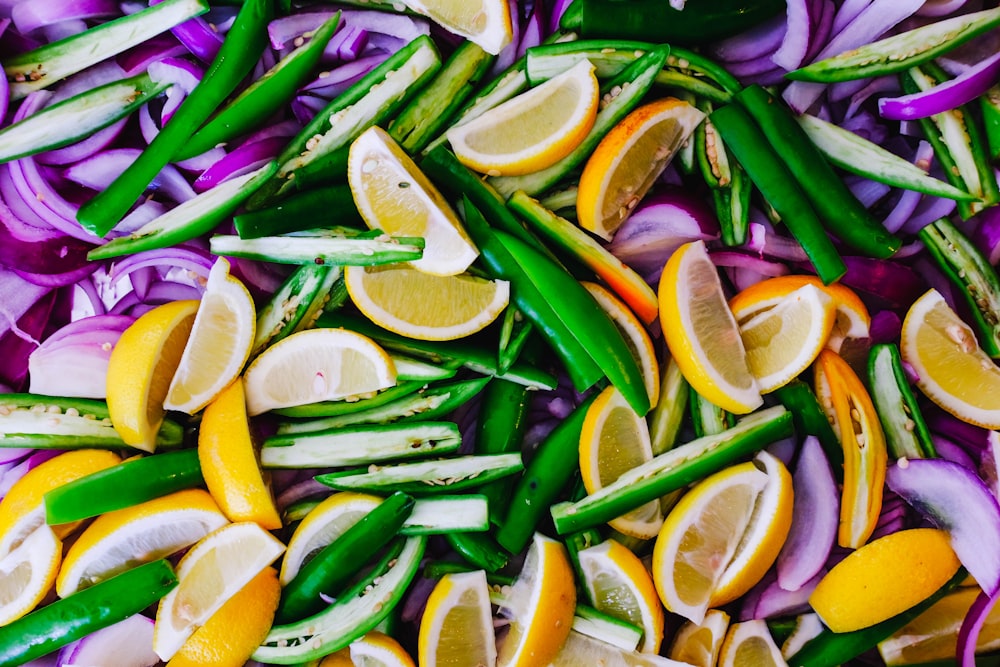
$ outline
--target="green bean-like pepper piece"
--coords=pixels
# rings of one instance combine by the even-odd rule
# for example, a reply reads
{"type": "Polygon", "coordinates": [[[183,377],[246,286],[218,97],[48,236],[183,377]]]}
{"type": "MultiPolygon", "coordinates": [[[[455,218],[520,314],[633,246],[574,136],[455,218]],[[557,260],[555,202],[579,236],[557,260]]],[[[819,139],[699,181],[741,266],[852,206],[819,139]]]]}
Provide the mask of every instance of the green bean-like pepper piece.
{"type": "Polygon", "coordinates": [[[758,85],[752,85],[735,95],[735,99],[745,108],[760,128],[767,140],[792,174],[827,229],[843,242],[865,255],[880,258],[890,257],[900,248],[901,240],[886,230],[882,224],[874,218],[848,188],[795,120],[789,108],[758,85]]]}
{"type": "Polygon", "coordinates": [[[904,458],[924,458],[937,456],[931,435],[920,410],[919,405],[906,376],[898,346],[893,343],[883,343],[871,347],[868,360],[868,378],[871,389],[870,393],[885,434],[888,452],[893,459],[904,458]]]}
{"type": "Polygon", "coordinates": [[[174,159],[183,160],[199,155],[216,146],[225,143],[258,127],[279,110],[293,97],[300,86],[304,84],[319,62],[325,47],[340,24],[340,13],[337,12],[313,32],[305,35],[310,41],[296,49],[244,90],[198,130],[178,151],[174,159]]]}
{"type": "Polygon", "coordinates": [[[73,522],[134,505],[184,489],[195,487],[203,483],[200,465],[196,449],[185,449],[132,459],[80,478],[47,492],[44,497],[46,522],[51,525],[73,522]]]}
{"type": "MultiPolygon", "coordinates": [[[[490,382],[484,390],[477,423],[475,441],[475,453],[480,454],[496,454],[520,451],[527,424],[527,415],[532,393],[522,385],[498,379],[490,382]]],[[[488,498],[492,522],[499,524],[502,516],[498,513],[499,507],[505,507],[515,480],[511,477],[498,480],[478,490],[488,498]]]]}
{"type": "Polygon", "coordinates": [[[236,87],[253,68],[267,44],[266,28],[273,15],[273,3],[269,0],[247,0],[242,6],[216,57],[202,80],[184,101],[169,122],[126,170],[105,189],[80,207],[77,218],[83,227],[102,237],[120,221],[164,166],[171,161],[178,146],[185,144],[195,131],[236,87]]]}
{"type": "Polygon", "coordinates": [[[995,163],[1000,159],[1000,85],[993,85],[985,94],[980,97],[980,106],[989,153],[990,160],[995,163]]]}
{"type": "Polygon", "coordinates": [[[380,503],[304,564],[294,578],[284,587],[275,618],[275,623],[284,624],[296,621],[316,613],[327,606],[320,594],[325,594],[336,597],[355,574],[362,569],[377,552],[396,536],[403,523],[413,509],[414,499],[405,493],[394,493],[380,503]]]}
{"type": "Polygon", "coordinates": [[[286,234],[324,226],[332,222],[338,225],[364,228],[363,221],[356,208],[349,186],[345,183],[327,186],[297,193],[268,208],[242,212],[234,217],[234,225],[239,236],[244,239],[249,239],[286,234]]]}
{"type": "Polygon", "coordinates": [[[840,443],[812,388],[803,381],[796,379],[775,391],[774,394],[779,401],[792,415],[797,435],[801,437],[812,434],[818,438],[834,472],[835,478],[840,482],[843,476],[843,451],[840,443]]]}
{"type": "Polygon", "coordinates": [[[489,534],[468,532],[449,532],[444,535],[450,546],[470,564],[491,573],[497,572],[507,565],[510,557],[504,550],[489,534]]]}
{"type": "Polygon", "coordinates": [[[702,437],[708,435],[715,435],[724,431],[736,424],[734,415],[713,404],[702,397],[693,387],[689,387],[689,399],[688,404],[696,437],[702,437]]]}
{"type": "Polygon", "coordinates": [[[177,583],[177,578],[170,564],[166,560],[161,559],[131,569],[71,595],[44,606],[0,628],[0,667],[14,667],[51,653],[66,645],[98,630],[112,625],[140,612],[166,595],[177,583]]]}
{"type": "Polygon", "coordinates": [[[846,273],[846,265],[834,246],[815,211],[788,168],[771,147],[763,133],[746,112],[739,105],[731,104],[712,112],[710,119],[719,131],[726,145],[745,169],[770,206],[773,207],[789,230],[802,246],[823,282],[827,284],[834,282],[846,273]]]}
{"type": "Polygon", "coordinates": [[[701,175],[710,189],[724,244],[730,246],[739,246],[745,243],[749,227],[749,214],[752,185],[748,180],[740,164],[731,158],[708,115],[713,111],[715,105],[705,100],[696,100],[696,107],[706,114],[706,119],[695,128],[692,145],[701,175]]]}
{"type": "Polygon", "coordinates": [[[513,553],[521,552],[530,541],[534,532],[550,506],[564,490],[578,468],[580,436],[587,411],[597,395],[596,391],[582,403],[541,442],[517,484],[509,502],[507,514],[497,531],[496,537],[501,546],[513,553]]]}

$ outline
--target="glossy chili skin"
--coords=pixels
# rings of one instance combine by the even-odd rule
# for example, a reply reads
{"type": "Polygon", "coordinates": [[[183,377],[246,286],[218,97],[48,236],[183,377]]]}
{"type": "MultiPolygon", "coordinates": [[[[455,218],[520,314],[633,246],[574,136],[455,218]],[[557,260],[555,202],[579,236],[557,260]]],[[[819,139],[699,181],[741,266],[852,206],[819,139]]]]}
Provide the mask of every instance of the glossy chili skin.
{"type": "Polygon", "coordinates": [[[172,566],[163,558],[137,567],[44,606],[0,628],[0,667],[20,665],[50,653],[89,634],[139,613],[168,593],[178,582],[172,566]]]}

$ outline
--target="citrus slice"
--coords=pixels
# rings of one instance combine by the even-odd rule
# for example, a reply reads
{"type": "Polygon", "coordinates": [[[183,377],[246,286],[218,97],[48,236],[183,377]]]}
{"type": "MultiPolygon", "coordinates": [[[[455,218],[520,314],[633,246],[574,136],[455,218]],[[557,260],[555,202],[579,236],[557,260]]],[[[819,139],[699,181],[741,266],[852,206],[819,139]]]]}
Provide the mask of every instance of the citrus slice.
{"type": "Polygon", "coordinates": [[[650,335],[637,316],[616,296],[609,290],[599,284],[587,281],[580,282],[594,298],[600,306],[611,318],[621,332],[641,371],[650,401],[651,408],[655,408],[659,400],[660,386],[660,367],[650,335]]]}
{"type": "Polygon", "coordinates": [[[156,436],[164,417],[164,404],[172,378],[179,365],[200,304],[196,299],[170,302],[154,308],[141,316],[124,331],[109,355],[107,378],[107,404],[113,426],[126,444],[150,452],[155,450],[156,436]]]}
{"type": "Polygon", "coordinates": [[[345,266],[345,280],[349,295],[359,310],[373,322],[386,329],[402,335],[420,340],[451,340],[468,336],[483,329],[495,320],[508,304],[510,292],[509,282],[501,280],[490,280],[465,274],[453,276],[432,276],[400,263],[373,267],[345,266]]]}
{"type": "Polygon", "coordinates": [[[253,652],[258,648],[270,629],[280,597],[281,588],[274,568],[266,567],[231,597],[199,628],[186,641],[168,663],[167,667],[203,667],[207,665],[229,665],[236,667],[246,664],[253,652]]]}
{"type": "Polygon", "coordinates": [[[197,542],[178,563],[176,570],[178,585],[162,598],[158,607],[154,632],[154,651],[164,660],[169,660],[198,629],[232,597],[279,557],[284,550],[284,545],[256,523],[242,522],[224,525],[197,542]]]}
{"type": "Polygon", "coordinates": [[[762,403],[759,388],[749,368],[738,326],[727,304],[720,279],[703,241],[696,241],[682,245],[668,259],[659,283],[658,293],[662,330],[671,354],[688,383],[704,398],[719,407],[737,414],[749,413],[762,403]]]}
{"type": "Polygon", "coordinates": [[[490,54],[496,55],[513,40],[512,24],[507,2],[503,0],[403,0],[402,4],[414,12],[428,17],[452,33],[468,39],[490,54]]]}
{"type": "Polygon", "coordinates": [[[718,663],[719,667],[742,667],[748,665],[759,667],[783,667],[787,665],[764,620],[752,620],[731,624],[722,645],[718,663]]]}
{"type": "Polygon", "coordinates": [[[613,665],[617,667],[680,667],[679,665],[659,656],[641,652],[625,650],[613,644],[589,636],[572,630],[564,643],[562,648],[549,665],[549,667],[568,667],[613,665]]]}
{"type": "Polygon", "coordinates": [[[979,347],[974,332],[948,305],[939,292],[931,289],[913,303],[904,319],[901,336],[901,353],[904,361],[912,366],[917,376],[917,384],[924,394],[944,410],[965,421],[990,429],[1000,429],[1000,370],[989,356],[979,347]]]}
{"type": "Polygon", "coordinates": [[[0,626],[5,625],[27,614],[41,602],[50,590],[59,570],[62,552],[62,544],[51,528],[43,523],[27,529],[26,524],[35,523],[30,515],[14,526],[20,534],[28,531],[17,547],[0,558],[0,626]]]}
{"type": "Polygon", "coordinates": [[[579,225],[609,242],[618,228],[631,213],[704,117],[704,113],[687,102],[668,97],[645,104],[632,111],[605,135],[586,163],[580,178],[576,208],[579,225]]]}
{"type": "Polygon", "coordinates": [[[457,158],[471,169],[493,176],[523,175],[549,167],[567,155],[583,140],[593,127],[598,109],[599,85],[592,64],[586,59],[560,74],[486,111],[476,118],[447,131],[446,135],[457,158]]]}
{"type": "Polygon", "coordinates": [[[818,583],[809,598],[809,603],[827,626],[835,632],[849,632],[872,626],[910,608],[929,597],[953,577],[960,567],[960,562],[951,547],[947,532],[929,528],[916,528],[894,532],[869,542],[851,553],[829,570],[818,583]]]}
{"type": "Polygon", "coordinates": [[[230,265],[226,259],[220,257],[213,264],[202,299],[180,361],[174,374],[164,404],[164,408],[192,414],[203,408],[238,376],[249,356],[255,335],[256,313],[253,299],[244,284],[229,273],[230,265]]]}
{"type": "Polygon", "coordinates": [[[657,590],[666,608],[696,623],[701,623],[707,610],[727,603],[740,597],[759,581],[776,559],[790,528],[793,496],[791,476],[780,461],[766,452],[761,452],[754,460],[731,466],[706,478],[681,498],[667,516],[654,546],[652,571],[657,590]]]}
{"type": "Polygon", "coordinates": [[[722,644],[727,632],[730,622],[730,616],[726,612],[716,609],[709,609],[701,623],[695,623],[691,621],[685,621],[676,632],[668,654],[669,658],[698,667],[714,667],[717,663],[722,644]]]}
{"type": "Polygon", "coordinates": [[[296,527],[289,541],[281,564],[280,581],[283,586],[288,584],[310,558],[334,541],[348,529],[379,505],[382,499],[377,496],[347,491],[334,493],[315,506],[296,527]]]}
{"type": "Polygon", "coordinates": [[[202,489],[190,489],[177,492],[133,506],[101,515],[83,531],[67,552],[56,582],[56,591],[60,597],[65,597],[137,565],[167,556],[193,544],[211,532],[226,524],[227,520],[209,494],[202,489]]]}
{"type": "MultiPolygon", "coordinates": [[[[64,452],[32,468],[13,484],[0,501],[0,558],[9,553],[39,525],[45,523],[44,502],[45,493],[77,479],[120,463],[120,457],[110,450],[82,449],[64,452]],[[22,521],[29,515],[32,519],[27,522],[22,521]]],[[[63,539],[81,525],[81,521],[52,527],[58,538],[63,539]]]]}
{"type": "Polygon", "coordinates": [[[382,230],[393,236],[422,237],[425,243],[422,257],[409,263],[415,268],[434,275],[454,275],[464,272],[478,255],[478,251],[469,238],[456,214],[441,194],[397,143],[381,128],[373,126],[357,137],[350,147],[348,163],[348,181],[358,210],[369,227],[382,230]]]}
{"type": "Polygon", "coordinates": [[[339,400],[371,394],[395,384],[395,367],[387,353],[371,339],[349,330],[322,328],[297,332],[268,348],[250,364],[244,375],[244,382],[248,415],[254,416],[275,408],[289,407],[330,400],[339,400]]]}
{"type": "Polygon", "coordinates": [[[857,339],[868,337],[871,320],[867,307],[854,291],[838,282],[826,286],[817,276],[797,274],[773,277],[757,282],[738,293],[728,303],[737,321],[741,325],[760,313],[770,309],[782,302],[788,295],[806,285],[813,285],[827,294],[833,299],[836,309],[835,323],[825,346],[838,352],[846,338],[857,339]]]}
{"type": "Polygon", "coordinates": [[[812,285],[806,285],[787,295],[778,305],[756,315],[740,325],[741,338],[746,350],[748,367],[756,380],[761,393],[771,392],[785,385],[809,367],[824,348],[835,322],[836,308],[834,301],[828,294],[812,285]]]}
{"type": "MultiPolygon", "coordinates": [[[[644,418],[636,413],[617,389],[609,385],[590,405],[585,416],[579,440],[579,463],[583,482],[588,494],[592,494],[616,480],[624,473],[653,458],[648,427],[644,418]]],[[[625,514],[610,521],[609,525],[623,534],[642,539],[649,539],[656,536],[663,522],[659,500],[652,500],[625,514]]]]}
{"type": "Polygon", "coordinates": [[[597,545],[578,552],[579,567],[583,575],[583,583],[594,605],[598,610],[643,629],[643,636],[639,649],[643,653],[658,653],[663,638],[665,615],[650,574],[640,559],[631,550],[614,540],[607,540],[597,545]]]}
{"type": "Polygon", "coordinates": [[[559,651],[570,633],[576,602],[576,591],[573,571],[566,549],[561,543],[535,532],[521,570],[512,586],[501,611],[510,618],[509,631],[499,647],[497,663],[498,667],[530,667],[549,664],[559,651]]]}
{"type": "Polygon", "coordinates": [[[485,570],[463,573],[447,574],[440,579],[428,599],[420,625],[418,642],[419,648],[418,660],[421,665],[436,665],[440,667],[471,667],[496,664],[497,656],[491,606],[485,570]]]}
{"type": "Polygon", "coordinates": [[[376,631],[372,631],[350,645],[348,650],[354,667],[416,667],[412,658],[398,641],[387,635],[376,631]]]}
{"type": "Polygon", "coordinates": [[[237,379],[221,392],[204,410],[198,435],[198,459],[207,488],[227,518],[232,522],[253,521],[270,530],[281,528],[282,524],[269,484],[259,464],[259,454],[251,434],[246,411],[245,394],[242,380],[237,379]]]}

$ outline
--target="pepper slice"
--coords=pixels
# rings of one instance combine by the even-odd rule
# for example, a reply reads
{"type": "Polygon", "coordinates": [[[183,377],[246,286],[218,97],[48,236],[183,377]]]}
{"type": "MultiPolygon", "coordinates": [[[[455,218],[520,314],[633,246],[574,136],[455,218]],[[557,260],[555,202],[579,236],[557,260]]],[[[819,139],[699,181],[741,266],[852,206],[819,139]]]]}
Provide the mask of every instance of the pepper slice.
{"type": "Polygon", "coordinates": [[[881,509],[887,462],[887,454],[885,436],[873,403],[864,385],[848,363],[834,351],[825,349],[818,356],[815,366],[815,392],[841,443],[844,456],[844,476],[838,536],[838,545],[848,548],[857,548],[866,543],[876,526],[881,509]]]}

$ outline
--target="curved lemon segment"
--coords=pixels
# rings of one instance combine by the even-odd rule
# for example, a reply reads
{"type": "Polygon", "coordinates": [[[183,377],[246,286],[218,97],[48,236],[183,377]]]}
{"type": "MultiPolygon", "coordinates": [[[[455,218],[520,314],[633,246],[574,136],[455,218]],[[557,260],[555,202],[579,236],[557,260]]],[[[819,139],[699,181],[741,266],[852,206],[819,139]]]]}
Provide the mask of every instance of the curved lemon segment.
{"type": "Polygon", "coordinates": [[[598,610],[643,629],[643,637],[639,649],[643,653],[658,654],[664,631],[665,615],[651,576],[638,556],[616,540],[607,540],[600,544],[580,551],[578,555],[580,569],[583,574],[583,582],[594,605],[598,610]]]}
{"type": "MultiPolygon", "coordinates": [[[[653,455],[648,428],[645,419],[632,408],[617,389],[609,385],[591,404],[585,416],[579,442],[579,456],[582,479],[589,495],[616,481],[624,473],[652,459],[653,455]]],[[[624,534],[641,539],[649,539],[656,536],[662,524],[663,519],[659,501],[653,500],[609,522],[614,529],[624,534]]]]}
{"type": "Polygon", "coordinates": [[[706,478],[681,498],[667,516],[654,546],[652,571],[657,590],[666,608],[696,623],[702,623],[707,609],[728,603],[743,595],[759,581],[774,562],[787,536],[791,524],[793,497],[791,476],[780,460],[762,451],[755,460],[732,466],[706,478]]]}
{"type": "Polygon", "coordinates": [[[254,521],[267,530],[273,530],[283,527],[269,484],[259,464],[259,454],[251,434],[246,410],[245,393],[242,380],[237,379],[221,392],[204,410],[198,437],[198,458],[206,486],[224,514],[231,522],[254,521]]]}
{"type": "Polygon", "coordinates": [[[445,276],[433,276],[402,264],[390,264],[373,267],[345,267],[345,280],[348,292],[353,302],[366,317],[379,326],[405,336],[421,340],[451,340],[468,336],[481,330],[494,321],[509,303],[510,287],[507,281],[485,279],[469,275],[445,276]]]}
{"type": "Polygon", "coordinates": [[[674,98],[664,98],[638,107],[608,132],[588,159],[580,178],[576,208],[579,225],[608,241],[636,207],[681,147],[704,118],[704,113],[688,103],[674,98]]]}
{"type": "Polygon", "coordinates": [[[565,548],[561,543],[536,533],[528,550],[523,566],[514,583],[505,604],[505,613],[510,617],[510,630],[499,647],[497,663],[498,667],[530,667],[549,664],[559,652],[570,633],[576,602],[576,590],[573,569],[565,548]]]}
{"type": "Polygon", "coordinates": [[[330,400],[338,400],[370,394],[394,385],[396,381],[396,371],[392,360],[383,349],[367,337],[348,330],[323,328],[302,331],[291,335],[267,349],[251,363],[244,375],[244,382],[248,415],[254,416],[275,408],[289,407],[330,400]]]}
{"type": "Polygon", "coordinates": [[[230,262],[220,257],[212,266],[205,291],[181,358],[171,381],[163,408],[193,414],[203,408],[237,377],[249,357],[255,335],[256,317],[254,302],[247,288],[237,279],[229,274],[230,262]]]}
{"type": "Polygon", "coordinates": [[[410,262],[413,267],[433,275],[454,275],[464,272],[478,255],[478,251],[468,236],[453,209],[402,148],[381,128],[374,126],[364,132],[351,144],[348,162],[348,180],[356,206],[368,226],[373,229],[380,229],[393,236],[422,237],[425,243],[422,258],[410,262]]]}
{"type": "Polygon", "coordinates": [[[459,666],[464,665],[495,665],[497,656],[491,606],[485,571],[478,570],[469,573],[447,574],[441,578],[430,595],[420,625],[418,641],[419,650],[418,659],[421,665],[459,666]]]}
{"type": "Polygon", "coordinates": [[[810,604],[829,628],[835,632],[849,632],[869,627],[909,609],[932,595],[954,576],[961,564],[950,544],[946,531],[928,528],[916,528],[899,531],[874,540],[854,551],[836,565],[820,580],[809,599],[810,604]]]}
{"type": "Polygon", "coordinates": [[[718,663],[719,667],[741,667],[752,664],[756,667],[785,667],[787,664],[772,636],[765,620],[756,619],[732,624],[729,628],[721,647],[718,663]]]}
{"type": "Polygon", "coordinates": [[[150,452],[155,450],[156,436],[164,417],[164,404],[173,376],[181,361],[185,346],[192,329],[200,302],[195,300],[169,302],[157,307],[144,314],[125,330],[112,350],[108,363],[107,402],[112,424],[125,443],[133,447],[150,452]]]}
{"type": "Polygon", "coordinates": [[[496,55],[513,40],[512,21],[506,0],[404,0],[402,4],[414,12],[428,17],[452,33],[468,39],[490,54],[496,55]]]}
{"type": "Polygon", "coordinates": [[[403,646],[392,637],[377,631],[372,631],[353,643],[347,648],[352,664],[356,667],[416,667],[412,658],[403,646]]]}
{"type": "Polygon", "coordinates": [[[717,664],[722,644],[730,623],[730,615],[721,610],[709,609],[701,623],[695,623],[689,620],[684,622],[677,630],[667,656],[671,659],[690,664],[696,667],[713,667],[717,664]]]}
{"type": "Polygon", "coordinates": [[[463,164],[476,171],[493,176],[507,176],[528,174],[549,167],[568,155],[586,136],[594,125],[598,108],[599,88],[593,65],[586,59],[562,73],[500,104],[468,122],[449,129],[446,134],[456,156],[463,164]]]}
{"type": "Polygon", "coordinates": [[[748,367],[756,380],[761,393],[771,392],[787,384],[809,367],[824,348],[835,323],[836,309],[833,299],[825,292],[812,285],[805,285],[786,296],[779,304],[751,318],[740,326],[741,338],[746,349],[748,367]]]}
{"type": "Polygon", "coordinates": [[[202,489],[190,489],[177,492],[130,507],[103,514],[84,530],[67,552],[56,583],[56,591],[60,597],[66,597],[81,589],[104,580],[139,564],[167,556],[193,544],[211,532],[226,524],[227,520],[209,494],[202,489]]]}
{"type": "Polygon", "coordinates": [[[13,530],[25,535],[14,549],[0,558],[0,626],[5,625],[23,616],[34,609],[48,594],[59,571],[62,553],[62,543],[49,526],[43,523],[38,526],[31,515],[26,515],[22,520],[14,525],[13,530]]]}
{"type": "Polygon", "coordinates": [[[961,419],[988,429],[1000,429],[1000,369],[978,345],[974,332],[948,305],[939,292],[931,289],[913,303],[904,319],[901,337],[901,353],[904,361],[912,366],[917,376],[917,384],[926,396],[943,409],[961,419]]]}
{"type": "Polygon", "coordinates": [[[759,388],[747,364],[746,352],[738,326],[729,308],[715,265],[709,257],[704,241],[686,243],[672,253],[665,266],[658,288],[662,329],[671,355],[689,384],[703,397],[719,407],[737,414],[747,414],[763,404],[759,388]]]}

